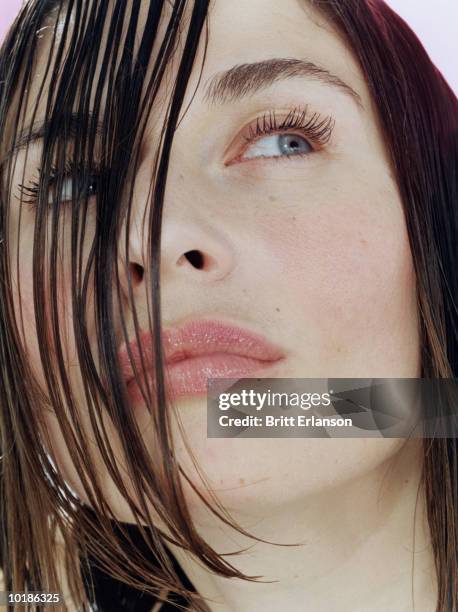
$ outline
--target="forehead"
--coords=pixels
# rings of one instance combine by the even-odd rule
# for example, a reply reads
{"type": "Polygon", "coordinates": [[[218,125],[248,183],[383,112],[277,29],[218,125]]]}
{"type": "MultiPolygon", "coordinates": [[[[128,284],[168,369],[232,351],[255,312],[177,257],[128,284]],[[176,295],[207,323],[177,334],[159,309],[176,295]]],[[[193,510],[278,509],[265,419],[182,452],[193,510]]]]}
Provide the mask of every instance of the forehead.
{"type": "Polygon", "coordinates": [[[222,0],[213,0],[210,6],[210,31],[208,55],[206,59],[206,65],[209,73],[230,65],[272,57],[285,57],[292,56],[311,61],[339,76],[357,90],[359,86],[364,86],[364,80],[355,59],[341,36],[310,0],[233,0],[229,3],[222,0]]]}

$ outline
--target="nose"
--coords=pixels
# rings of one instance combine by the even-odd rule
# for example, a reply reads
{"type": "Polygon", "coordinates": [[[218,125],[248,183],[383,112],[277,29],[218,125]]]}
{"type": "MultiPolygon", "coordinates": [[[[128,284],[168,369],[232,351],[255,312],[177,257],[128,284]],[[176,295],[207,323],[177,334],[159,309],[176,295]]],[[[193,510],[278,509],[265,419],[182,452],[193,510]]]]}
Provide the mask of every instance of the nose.
{"type": "MultiPolygon", "coordinates": [[[[205,285],[222,280],[231,274],[235,266],[235,253],[229,238],[214,224],[205,219],[190,215],[183,218],[164,214],[161,230],[161,282],[182,282],[190,286],[205,285]]],[[[134,295],[142,289],[145,281],[145,276],[149,273],[147,241],[147,230],[138,218],[133,218],[128,227],[124,226],[118,247],[119,259],[118,272],[121,286],[126,296],[129,296],[128,276],[129,277],[134,295]],[[126,253],[126,237],[128,241],[129,262],[127,266],[126,253]]]]}
{"type": "Polygon", "coordinates": [[[164,280],[180,280],[204,285],[225,279],[233,270],[235,266],[235,256],[232,243],[217,224],[199,217],[197,210],[195,216],[187,216],[185,218],[165,216],[163,225],[161,240],[161,274],[164,280]]]}

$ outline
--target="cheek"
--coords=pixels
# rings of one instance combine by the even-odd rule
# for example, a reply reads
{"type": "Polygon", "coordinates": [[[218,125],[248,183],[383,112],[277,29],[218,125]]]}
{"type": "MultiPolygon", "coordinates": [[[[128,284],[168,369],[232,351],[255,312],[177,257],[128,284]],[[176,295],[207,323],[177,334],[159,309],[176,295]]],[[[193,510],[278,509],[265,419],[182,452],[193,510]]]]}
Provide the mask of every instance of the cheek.
{"type": "Polygon", "coordinates": [[[361,307],[360,312],[367,311],[368,303],[363,299],[378,297],[377,301],[390,300],[397,294],[404,291],[406,283],[413,273],[410,251],[402,217],[375,218],[353,203],[347,210],[335,209],[324,212],[318,210],[286,217],[278,216],[269,223],[271,229],[264,230],[263,238],[267,243],[275,266],[284,279],[283,285],[291,287],[291,293],[298,297],[307,293],[307,300],[322,304],[326,297],[326,307],[340,309],[343,316],[347,312],[346,306],[361,307]]]}
{"type": "MultiPolygon", "coordinates": [[[[44,379],[41,363],[39,346],[40,340],[38,336],[35,307],[34,302],[32,260],[29,256],[23,256],[19,267],[20,295],[16,283],[14,283],[13,296],[16,316],[22,338],[22,344],[26,349],[29,356],[29,361],[38,380],[42,383],[44,379]]],[[[59,339],[62,350],[67,371],[75,365],[76,356],[73,332],[72,316],[69,307],[71,303],[71,294],[70,277],[61,268],[58,272],[56,286],[59,339]]],[[[49,287],[45,286],[44,323],[48,328],[49,339],[51,343],[53,358],[56,353],[53,347],[52,333],[51,328],[52,312],[49,287]]],[[[39,330],[44,333],[43,325],[39,330]]]]}
{"type": "MultiPolygon", "coordinates": [[[[44,312],[39,332],[44,333],[44,326],[47,326],[53,357],[56,352],[53,346],[52,322],[54,318],[52,311],[56,310],[58,319],[59,342],[69,377],[77,366],[77,356],[73,325],[72,292],[72,271],[70,250],[71,240],[71,222],[69,214],[63,214],[60,221],[57,255],[55,266],[55,297],[51,296],[49,244],[42,256],[42,264],[44,272],[42,282],[45,289],[38,291],[38,299],[44,299],[44,312]],[[50,301],[55,299],[55,304],[50,301]]],[[[34,256],[33,252],[34,218],[26,216],[21,223],[21,227],[18,258],[16,254],[18,242],[17,231],[13,234],[11,242],[13,255],[11,260],[13,295],[15,310],[23,342],[30,354],[30,362],[38,374],[38,380],[42,380],[42,371],[39,354],[39,342],[34,301],[34,256]],[[21,310],[24,324],[23,331],[20,320],[21,310]]],[[[84,303],[86,310],[86,325],[92,339],[94,326],[93,317],[93,273],[91,272],[88,283],[88,289],[84,303]]],[[[84,276],[89,255],[94,221],[89,217],[87,234],[82,256],[82,276],[84,276]]],[[[48,235],[51,236],[51,224],[49,220],[48,235]]]]}
{"type": "Polygon", "coordinates": [[[391,201],[358,199],[354,196],[329,203],[299,208],[286,214],[274,213],[260,227],[261,240],[268,244],[267,251],[270,255],[269,274],[276,278],[276,299],[288,311],[290,332],[296,327],[294,336],[299,337],[296,347],[299,351],[305,340],[313,350],[314,364],[320,369],[324,364],[329,370],[321,375],[328,376],[330,366],[337,364],[341,368],[343,356],[353,373],[345,374],[340,368],[340,375],[354,376],[356,371],[362,377],[366,366],[375,363],[380,349],[385,352],[383,359],[377,358],[381,369],[386,365],[386,376],[416,376],[418,368],[418,344],[416,291],[414,269],[401,204],[391,197],[391,201]],[[395,372],[388,374],[389,362],[397,368],[395,372]]]}

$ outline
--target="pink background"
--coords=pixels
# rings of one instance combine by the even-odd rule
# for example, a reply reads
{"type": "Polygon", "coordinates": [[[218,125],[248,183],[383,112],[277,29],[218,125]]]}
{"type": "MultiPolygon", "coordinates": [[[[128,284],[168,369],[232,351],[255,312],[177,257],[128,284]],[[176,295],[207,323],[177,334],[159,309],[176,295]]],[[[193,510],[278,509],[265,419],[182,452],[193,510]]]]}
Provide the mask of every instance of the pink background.
{"type": "MultiPolygon", "coordinates": [[[[443,73],[457,94],[458,92],[458,37],[456,30],[458,23],[458,0],[436,0],[432,2],[428,0],[388,0],[388,2],[410,25],[416,31],[435,63],[443,73]]],[[[7,29],[17,13],[23,0],[0,0],[0,40],[2,39],[7,29]]]]}

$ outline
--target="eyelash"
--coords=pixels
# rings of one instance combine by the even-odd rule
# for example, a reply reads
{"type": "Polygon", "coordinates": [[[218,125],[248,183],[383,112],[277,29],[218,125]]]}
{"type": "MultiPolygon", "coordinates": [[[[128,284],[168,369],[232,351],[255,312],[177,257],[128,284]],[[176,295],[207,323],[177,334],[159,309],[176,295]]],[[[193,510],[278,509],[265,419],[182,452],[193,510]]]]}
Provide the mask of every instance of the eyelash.
{"type": "MultiPolygon", "coordinates": [[[[62,183],[68,178],[76,173],[76,177],[86,176],[99,178],[101,173],[101,168],[95,163],[91,166],[84,162],[76,163],[71,160],[67,160],[63,172],[59,173],[58,169],[53,165],[50,169],[48,180],[50,186],[55,185],[60,173],[62,176],[62,183]]],[[[20,201],[31,208],[32,210],[36,209],[40,185],[43,181],[42,176],[43,172],[41,168],[38,168],[39,180],[30,180],[28,185],[20,184],[18,185],[20,196],[20,201]]],[[[92,181],[88,181],[89,186],[92,181]]]]}
{"type": "MultiPolygon", "coordinates": [[[[324,117],[316,112],[309,116],[308,107],[294,107],[282,121],[277,118],[276,110],[268,110],[262,117],[258,117],[255,126],[250,125],[248,129],[248,136],[243,136],[246,146],[255,142],[263,136],[278,132],[286,132],[290,130],[298,130],[315,150],[326,145],[331,137],[335,122],[331,116],[324,117]]],[[[39,190],[42,179],[42,169],[38,169],[39,176],[38,181],[30,180],[29,185],[19,184],[19,189],[21,202],[36,210],[39,190]]],[[[64,168],[63,181],[76,171],[77,175],[90,175],[100,177],[100,167],[95,163],[91,168],[85,163],[76,164],[71,161],[67,161],[64,168]]],[[[279,161],[301,158],[310,155],[310,153],[296,153],[295,155],[273,156],[264,159],[279,161]]],[[[48,182],[51,186],[55,183],[59,174],[56,166],[51,166],[48,182]]],[[[227,165],[233,164],[243,156],[243,154],[238,156],[227,165]]],[[[261,157],[248,159],[243,161],[257,161],[263,158],[261,157]]]]}
{"type": "MultiPolygon", "coordinates": [[[[295,130],[300,132],[315,150],[324,147],[330,140],[335,124],[335,120],[330,116],[323,116],[316,112],[310,115],[308,107],[294,107],[283,120],[278,120],[276,110],[269,110],[261,117],[257,117],[255,126],[250,125],[248,129],[248,136],[243,136],[246,146],[255,142],[263,136],[271,134],[275,132],[287,132],[290,130],[295,130]]],[[[264,159],[279,161],[288,160],[292,158],[300,158],[310,155],[310,153],[298,153],[294,155],[290,155],[265,157],[264,159]]],[[[231,164],[241,159],[245,162],[243,153],[230,163],[231,164]]],[[[245,161],[259,161],[262,157],[248,159],[245,161]]]]}

